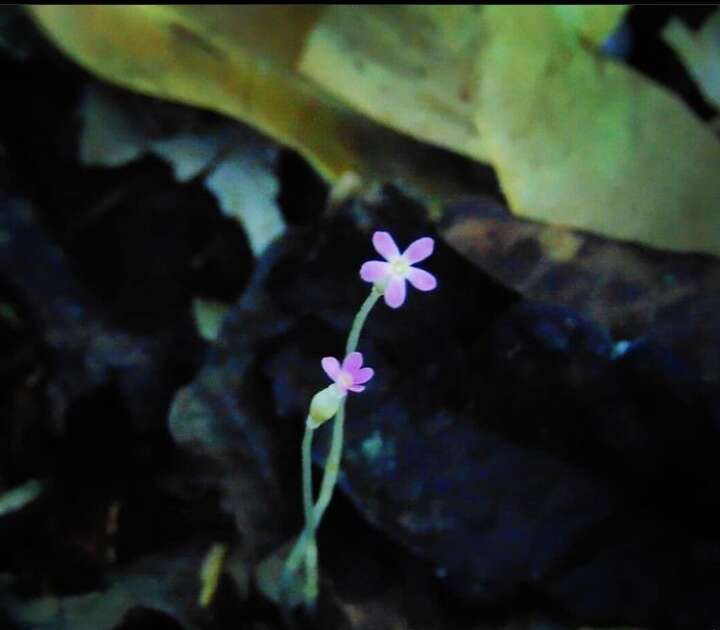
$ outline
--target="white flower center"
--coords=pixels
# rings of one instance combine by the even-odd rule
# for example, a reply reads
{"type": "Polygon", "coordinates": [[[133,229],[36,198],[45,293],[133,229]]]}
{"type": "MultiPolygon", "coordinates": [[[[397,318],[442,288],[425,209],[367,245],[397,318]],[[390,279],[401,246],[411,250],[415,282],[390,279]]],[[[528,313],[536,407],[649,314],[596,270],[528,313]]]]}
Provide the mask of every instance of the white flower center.
{"type": "Polygon", "coordinates": [[[390,263],[391,269],[391,274],[404,278],[407,274],[410,266],[403,256],[401,256],[396,259],[390,263]]]}
{"type": "Polygon", "coordinates": [[[338,377],[338,381],[343,387],[348,388],[353,385],[354,381],[352,375],[345,371],[341,371],[338,377]]]}

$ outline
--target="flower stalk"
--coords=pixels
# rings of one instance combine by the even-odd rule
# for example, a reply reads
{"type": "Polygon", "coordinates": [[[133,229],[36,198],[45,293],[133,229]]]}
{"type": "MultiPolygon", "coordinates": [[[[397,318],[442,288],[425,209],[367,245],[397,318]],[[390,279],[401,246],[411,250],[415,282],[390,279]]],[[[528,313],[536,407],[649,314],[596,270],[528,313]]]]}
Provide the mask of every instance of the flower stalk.
{"type": "Polygon", "coordinates": [[[386,232],[376,232],[373,236],[373,245],[386,261],[370,261],[363,264],[360,273],[361,279],[374,283],[370,293],[355,316],[346,344],[343,364],[333,357],[322,358],[322,367],[334,383],[314,396],[311,402],[302,443],[302,471],[303,507],[305,526],[287,558],[281,578],[280,589],[283,599],[287,598],[291,581],[303,562],[304,568],[303,600],[307,609],[313,611],[318,593],[318,572],[316,532],[322,518],[332,498],[339,474],[344,438],[345,407],[347,392],[362,392],[365,388],[363,384],[370,380],[374,373],[371,368],[362,367],[363,357],[357,350],[361,332],[372,309],[380,298],[384,296],[386,304],[392,308],[398,308],[406,299],[406,280],[422,292],[435,289],[438,283],[433,275],[412,265],[432,255],[434,241],[427,237],[416,240],[401,255],[391,236],[386,232]],[[318,500],[313,505],[312,482],[312,443],[314,432],[319,426],[334,417],[334,422],[330,448],[325,464],[318,500]]]}

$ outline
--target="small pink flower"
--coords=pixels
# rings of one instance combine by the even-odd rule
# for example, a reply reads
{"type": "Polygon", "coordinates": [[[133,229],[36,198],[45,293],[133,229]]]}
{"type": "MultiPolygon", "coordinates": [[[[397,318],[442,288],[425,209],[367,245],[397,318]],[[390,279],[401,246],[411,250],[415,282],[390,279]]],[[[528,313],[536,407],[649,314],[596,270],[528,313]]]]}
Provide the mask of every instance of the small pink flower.
{"type": "Polygon", "coordinates": [[[355,392],[362,392],[365,388],[362,384],[367,382],[374,376],[374,369],[367,367],[362,367],[363,361],[363,355],[359,352],[352,352],[346,357],[341,366],[338,360],[333,357],[326,357],[322,359],[321,363],[324,370],[329,377],[334,381],[336,386],[342,395],[346,394],[348,390],[355,392]]]}
{"type": "Polygon", "coordinates": [[[415,241],[401,254],[391,235],[386,232],[378,231],[373,234],[373,244],[378,253],[384,257],[385,261],[370,261],[363,264],[360,271],[360,276],[364,281],[376,283],[383,292],[386,304],[392,308],[398,308],[404,303],[406,295],[406,281],[410,282],[416,289],[423,291],[430,291],[436,288],[437,280],[433,275],[412,265],[425,259],[433,253],[434,245],[433,239],[429,237],[424,237],[415,241]]]}

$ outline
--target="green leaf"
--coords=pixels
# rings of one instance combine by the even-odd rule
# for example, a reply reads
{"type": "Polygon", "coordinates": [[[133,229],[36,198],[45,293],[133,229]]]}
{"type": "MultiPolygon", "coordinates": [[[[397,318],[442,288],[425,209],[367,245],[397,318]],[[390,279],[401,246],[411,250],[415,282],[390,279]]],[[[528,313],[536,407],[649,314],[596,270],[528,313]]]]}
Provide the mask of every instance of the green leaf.
{"type": "MultiPolygon", "coordinates": [[[[544,6],[522,7],[502,6],[485,9],[486,38],[479,56],[476,119],[487,154],[494,165],[513,212],[531,219],[587,230],[614,238],[637,241],[655,247],[720,255],[720,144],[712,133],[679,99],[629,68],[602,57],[582,40],[579,32],[573,33],[553,8],[544,6]]],[[[585,7],[591,16],[598,9],[585,7]]]]}
{"type": "Polygon", "coordinates": [[[225,303],[195,298],[192,303],[194,320],[198,332],[202,338],[211,343],[217,340],[221,326],[228,311],[231,305],[225,303]]]}
{"type": "MultiPolygon", "coordinates": [[[[434,151],[421,141],[494,166],[512,211],[524,217],[666,249],[720,255],[720,144],[714,134],[673,94],[623,64],[603,57],[599,47],[616,27],[626,8],[621,6],[492,6],[482,7],[408,6],[245,7],[235,6],[52,6],[27,9],[60,47],[81,64],[105,78],[138,91],[210,109],[243,120],[302,153],[328,179],[334,182],[350,171],[369,183],[391,181],[434,198],[471,193],[477,179],[460,177],[461,170],[448,154],[434,151]]],[[[271,185],[260,175],[254,189],[235,190],[229,170],[215,175],[225,193],[220,205],[243,222],[256,252],[278,231],[277,215],[263,218],[256,208],[270,208],[271,185]]],[[[245,165],[246,157],[238,154],[232,161],[245,165]]]]}

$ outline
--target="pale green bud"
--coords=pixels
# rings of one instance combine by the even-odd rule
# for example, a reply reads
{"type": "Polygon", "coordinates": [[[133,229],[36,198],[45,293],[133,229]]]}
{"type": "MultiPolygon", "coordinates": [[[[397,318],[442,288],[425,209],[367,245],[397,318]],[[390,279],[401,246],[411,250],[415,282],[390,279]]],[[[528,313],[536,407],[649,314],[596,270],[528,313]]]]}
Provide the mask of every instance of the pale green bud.
{"type": "Polygon", "coordinates": [[[311,428],[315,429],[335,415],[344,396],[338,389],[334,383],[319,392],[311,399],[309,414],[307,420],[311,428]]]}

